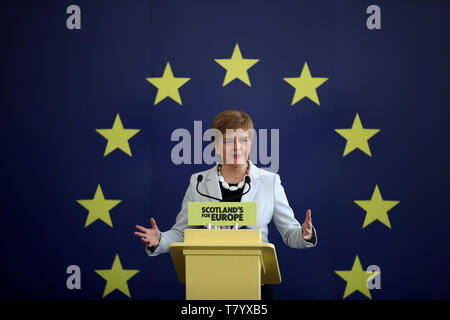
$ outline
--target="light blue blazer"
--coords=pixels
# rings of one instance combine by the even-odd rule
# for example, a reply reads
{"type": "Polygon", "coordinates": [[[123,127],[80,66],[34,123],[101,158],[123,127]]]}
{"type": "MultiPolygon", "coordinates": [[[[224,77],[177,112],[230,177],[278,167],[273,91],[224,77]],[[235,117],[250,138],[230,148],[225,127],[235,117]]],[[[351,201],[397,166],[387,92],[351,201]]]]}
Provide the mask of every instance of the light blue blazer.
{"type": "MultiPolygon", "coordinates": [[[[268,225],[272,220],[280,233],[285,244],[293,248],[305,248],[317,246],[317,234],[313,226],[313,235],[314,243],[303,240],[301,224],[294,218],[294,213],[288,202],[284,189],[281,183],[279,175],[257,167],[250,161],[249,174],[251,181],[251,190],[246,194],[242,196],[241,202],[257,202],[257,226],[252,226],[248,228],[261,229],[262,242],[268,242],[268,225]]],[[[196,189],[197,182],[197,178],[201,173],[203,176],[203,180],[199,185],[199,190],[204,193],[217,198],[222,199],[219,183],[216,164],[216,166],[208,170],[196,173],[191,176],[190,183],[183,200],[181,210],[178,215],[175,223],[170,230],[161,233],[160,245],[153,252],[146,246],[146,250],[149,256],[155,256],[169,251],[169,245],[173,242],[184,242],[184,229],[188,227],[187,223],[188,219],[188,202],[202,202],[217,201],[206,197],[199,194],[196,189]]],[[[244,192],[249,189],[247,184],[244,192]]]]}

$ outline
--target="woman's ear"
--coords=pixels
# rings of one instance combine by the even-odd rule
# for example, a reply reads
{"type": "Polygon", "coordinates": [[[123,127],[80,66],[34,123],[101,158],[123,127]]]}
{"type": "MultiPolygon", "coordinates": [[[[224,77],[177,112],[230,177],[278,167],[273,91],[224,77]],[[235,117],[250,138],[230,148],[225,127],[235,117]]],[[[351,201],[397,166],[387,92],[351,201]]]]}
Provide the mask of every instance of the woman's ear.
{"type": "Polygon", "coordinates": [[[221,152],[218,150],[220,150],[218,146],[216,144],[214,148],[215,155],[221,159],[221,152]]]}
{"type": "Polygon", "coordinates": [[[215,153],[215,159],[217,163],[223,163],[223,160],[221,155],[220,152],[217,151],[217,148],[214,149],[215,153]]]}

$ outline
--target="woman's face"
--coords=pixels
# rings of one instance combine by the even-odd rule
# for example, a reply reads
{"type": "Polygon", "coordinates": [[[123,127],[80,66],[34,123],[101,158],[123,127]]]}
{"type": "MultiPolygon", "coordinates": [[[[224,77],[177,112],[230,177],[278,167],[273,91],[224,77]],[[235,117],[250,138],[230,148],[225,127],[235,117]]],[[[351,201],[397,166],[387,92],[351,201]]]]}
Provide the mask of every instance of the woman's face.
{"type": "Polygon", "coordinates": [[[222,140],[219,139],[218,143],[216,146],[216,152],[220,154],[222,158],[223,164],[235,165],[239,165],[246,164],[249,156],[251,145],[251,141],[248,132],[243,129],[239,128],[240,129],[227,129],[225,134],[222,135],[222,140]]]}

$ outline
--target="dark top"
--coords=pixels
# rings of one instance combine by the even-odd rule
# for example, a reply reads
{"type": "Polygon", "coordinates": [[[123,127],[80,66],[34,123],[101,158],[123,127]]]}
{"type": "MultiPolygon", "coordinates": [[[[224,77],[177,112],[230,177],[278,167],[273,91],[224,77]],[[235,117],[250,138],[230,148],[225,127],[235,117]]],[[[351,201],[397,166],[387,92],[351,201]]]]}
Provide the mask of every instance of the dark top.
{"type": "MultiPolygon", "coordinates": [[[[243,192],[246,187],[232,191],[223,187],[221,183],[219,183],[222,195],[222,199],[227,202],[240,202],[242,197],[243,192]],[[236,197],[228,201],[229,197],[233,197],[236,196],[236,197]],[[239,198],[238,195],[241,195],[239,198]]],[[[239,184],[228,184],[231,186],[236,186],[239,184]]]]}

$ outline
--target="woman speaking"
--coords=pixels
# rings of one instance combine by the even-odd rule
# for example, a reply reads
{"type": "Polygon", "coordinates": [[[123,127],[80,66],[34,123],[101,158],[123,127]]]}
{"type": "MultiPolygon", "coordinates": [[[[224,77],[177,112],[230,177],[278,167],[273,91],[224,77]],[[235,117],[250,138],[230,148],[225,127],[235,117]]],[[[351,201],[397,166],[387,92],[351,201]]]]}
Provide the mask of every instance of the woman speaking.
{"type": "MultiPolygon", "coordinates": [[[[280,233],[285,244],[293,248],[306,248],[315,246],[317,242],[317,234],[312,224],[311,210],[307,210],[303,226],[297,221],[289,204],[278,174],[256,167],[249,159],[254,127],[251,118],[244,112],[233,110],[227,110],[217,115],[212,122],[212,128],[221,133],[221,139],[213,139],[216,155],[222,160],[216,166],[208,170],[191,175],[190,183],[183,200],[181,209],[172,228],[165,232],[160,232],[154,218],[150,219],[151,227],[147,228],[137,225],[134,234],[146,243],[146,250],[149,256],[155,256],[169,251],[169,245],[173,242],[184,242],[184,229],[188,227],[188,202],[200,202],[211,201],[211,199],[199,193],[230,201],[257,202],[257,226],[248,228],[261,229],[262,242],[268,242],[268,224],[273,220],[277,229],[280,233]],[[246,182],[246,176],[250,177],[251,188],[248,193],[244,193],[246,182]],[[204,178],[197,179],[200,175],[204,178]],[[198,180],[203,182],[198,184],[198,180]]],[[[273,290],[270,286],[262,286],[262,298],[273,293],[264,291],[273,290]]],[[[221,228],[229,228],[228,225],[221,228]]]]}

